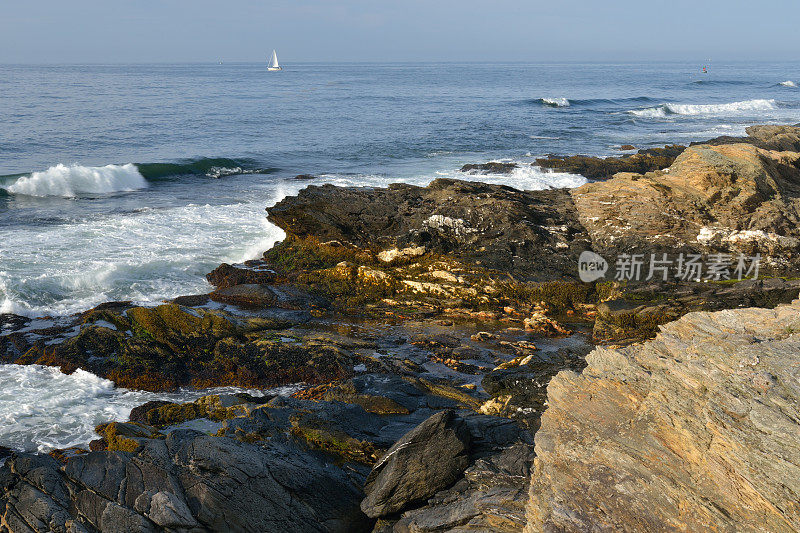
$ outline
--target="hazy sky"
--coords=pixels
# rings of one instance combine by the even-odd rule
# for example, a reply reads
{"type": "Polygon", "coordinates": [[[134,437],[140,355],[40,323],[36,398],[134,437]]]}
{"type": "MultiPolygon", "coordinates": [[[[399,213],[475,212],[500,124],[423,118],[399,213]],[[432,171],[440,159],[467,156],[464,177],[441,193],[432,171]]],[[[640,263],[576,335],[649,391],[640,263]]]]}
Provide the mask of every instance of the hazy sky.
{"type": "Polygon", "coordinates": [[[306,0],[287,1],[211,0],[0,0],[0,63],[204,61],[262,61],[272,48],[278,49],[281,62],[304,61],[456,61],[471,60],[512,61],[674,59],[702,60],[709,58],[721,60],[750,59],[773,60],[800,59],[799,2],[795,0],[671,0],[539,0],[456,1],[306,0]]]}

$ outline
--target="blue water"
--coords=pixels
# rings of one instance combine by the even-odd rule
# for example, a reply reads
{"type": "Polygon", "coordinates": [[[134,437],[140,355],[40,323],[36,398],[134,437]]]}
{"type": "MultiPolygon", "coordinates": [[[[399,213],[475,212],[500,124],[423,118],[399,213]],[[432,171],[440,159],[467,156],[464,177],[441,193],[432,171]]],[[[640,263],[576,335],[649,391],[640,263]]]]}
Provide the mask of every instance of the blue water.
{"type": "Polygon", "coordinates": [[[527,188],[580,185],[582,178],[530,169],[507,176],[466,176],[457,171],[463,164],[498,159],[527,162],[548,153],[614,155],[622,143],[644,147],[742,134],[747,124],[800,122],[800,89],[780,82],[800,80],[800,63],[712,64],[708,75],[696,64],[301,64],[276,73],[254,64],[0,66],[0,310],[37,315],[73,312],[108,299],[151,301],[208,289],[202,276],[221,261],[240,261],[258,255],[283,235],[264,220],[264,208],[307,184],[287,179],[299,173],[319,174],[322,183],[381,185],[394,181],[424,184],[439,176],[479,179],[527,188]]]}

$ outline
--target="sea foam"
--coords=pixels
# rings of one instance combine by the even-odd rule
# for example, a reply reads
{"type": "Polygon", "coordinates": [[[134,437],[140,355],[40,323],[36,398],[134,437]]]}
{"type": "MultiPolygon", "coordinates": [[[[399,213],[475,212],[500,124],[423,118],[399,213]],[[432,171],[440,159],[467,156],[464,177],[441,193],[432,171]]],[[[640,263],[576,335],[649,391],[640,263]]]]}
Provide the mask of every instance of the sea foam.
{"type": "MultiPolygon", "coordinates": [[[[61,373],[58,368],[29,365],[25,366],[6,364],[0,366],[0,445],[19,450],[45,452],[55,448],[86,447],[90,440],[98,438],[93,428],[100,423],[127,420],[132,408],[151,400],[192,401],[205,394],[246,392],[258,396],[267,392],[230,387],[201,390],[189,390],[172,393],[153,393],[116,388],[112,382],[80,369],[68,375],[61,373]]],[[[268,392],[281,395],[291,394],[298,388],[289,386],[272,390],[268,392]]]]}
{"type": "Polygon", "coordinates": [[[629,114],[640,117],[649,118],[653,118],[666,117],[672,115],[735,115],[757,111],[765,111],[777,109],[776,103],[774,99],[754,99],[750,100],[720,104],[687,104],[665,103],[658,106],[628,111],[629,114]]]}
{"type": "MultiPolygon", "coordinates": [[[[588,182],[586,178],[580,175],[553,171],[522,161],[513,161],[519,165],[509,173],[503,174],[482,173],[476,174],[466,173],[470,176],[474,176],[476,180],[481,182],[505,185],[524,190],[542,190],[558,188],[573,188],[578,187],[588,182]]],[[[464,179],[464,173],[461,173],[460,179],[464,179]]]]}
{"type": "Polygon", "coordinates": [[[5,188],[10,193],[19,195],[73,197],[83,194],[103,194],[141,189],[148,186],[147,181],[139,172],[136,166],[132,164],[92,167],[75,164],[71,165],[58,164],[46,170],[21,177],[5,188]]]}
{"type": "Polygon", "coordinates": [[[541,98],[540,100],[543,105],[551,107],[570,107],[570,102],[567,98],[559,97],[557,98],[541,98]]]}
{"type": "Polygon", "coordinates": [[[789,80],[785,80],[787,81],[780,82],[779,85],[787,87],[797,87],[797,83],[796,82],[789,80]]]}

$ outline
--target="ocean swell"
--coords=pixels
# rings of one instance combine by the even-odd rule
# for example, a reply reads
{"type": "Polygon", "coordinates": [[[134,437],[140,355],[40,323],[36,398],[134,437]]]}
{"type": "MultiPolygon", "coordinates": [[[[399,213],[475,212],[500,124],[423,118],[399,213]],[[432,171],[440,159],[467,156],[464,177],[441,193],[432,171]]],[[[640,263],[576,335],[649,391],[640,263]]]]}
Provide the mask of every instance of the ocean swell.
{"type": "Polygon", "coordinates": [[[135,165],[131,164],[94,167],[84,166],[75,164],[71,165],[58,164],[44,171],[36,172],[21,177],[9,185],[4,187],[7,192],[15,195],[73,197],[83,194],[104,194],[142,189],[148,186],[147,182],[135,165]]]}
{"type": "Polygon", "coordinates": [[[658,106],[641,109],[629,110],[628,113],[637,117],[650,118],[666,117],[672,115],[734,115],[758,111],[765,111],[777,109],[776,101],[772,99],[754,99],[750,100],[720,104],[687,104],[665,103],[658,106]]]}
{"type": "Polygon", "coordinates": [[[227,158],[201,158],[178,163],[149,163],[137,164],[139,172],[148,180],[156,180],[175,176],[196,175],[217,178],[239,174],[264,173],[272,173],[275,169],[264,169],[254,168],[250,161],[239,161],[227,158]]]}

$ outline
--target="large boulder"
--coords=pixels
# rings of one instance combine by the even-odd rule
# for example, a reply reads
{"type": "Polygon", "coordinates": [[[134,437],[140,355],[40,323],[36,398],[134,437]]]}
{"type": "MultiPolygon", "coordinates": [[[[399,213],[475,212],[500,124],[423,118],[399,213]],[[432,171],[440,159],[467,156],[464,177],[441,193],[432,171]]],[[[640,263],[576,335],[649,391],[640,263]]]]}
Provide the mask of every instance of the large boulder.
{"type": "Polygon", "coordinates": [[[366,498],[361,502],[361,509],[369,516],[374,518],[395,513],[427,498],[455,482],[469,464],[470,435],[466,423],[455,416],[450,409],[434,414],[395,443],[374,467],[367,479],[365,487],[366,498]]]}
{"type": "Polygon", "coordinates": [[[580,244],[585,232],[580,225],[569,192],[563,189],[544,191],[522,191],[505,186],[438,178],[426,188],[397,183],[385,188],[336,187],[331,185],[306,187],[295,196],[287,198],[268,209],[269,219],[292,237],[313,237],[321,241],[342,241],[375,251],[424,247],[430,252],[450,254],[462,260],[528,277],[550,278],[574,271],[578,254],[589,245],[584,241],[580,244]]]}
{"type": "Polygon", "coordinates": [[[665,172],[657,171],[644,174],[622,173],[605,182],[588,184],[571,192],[582,223],[589,233],[594,247],[609,259],[621,253],[667,252],[674,256],[679,251],[690,253],[721,252],[752,255],[759,253],[764,257],[762,273],[770,264],[786,275],[790,266],[796,269],[796,257],[800,248],[800,169],[800,153],[768,151],[750,144],[698,145],[686,149],[665,172]]]}
{"type": "Polygon", "coordinates": [[[665,326],[653,341],[620,349],[598,348],[587,356],[588,367],[580,374],[568,370],[557,374],[548,387],[548,405],[535,438],[535,468],[531,478],[527,531],[758,531],[787,532],[800,530],[800,408],[800,336],[800,301],[773,309],[748,309],[692,313],[665,326]]]}

